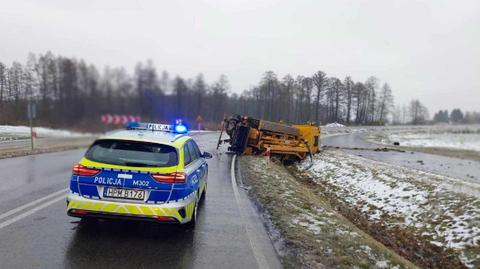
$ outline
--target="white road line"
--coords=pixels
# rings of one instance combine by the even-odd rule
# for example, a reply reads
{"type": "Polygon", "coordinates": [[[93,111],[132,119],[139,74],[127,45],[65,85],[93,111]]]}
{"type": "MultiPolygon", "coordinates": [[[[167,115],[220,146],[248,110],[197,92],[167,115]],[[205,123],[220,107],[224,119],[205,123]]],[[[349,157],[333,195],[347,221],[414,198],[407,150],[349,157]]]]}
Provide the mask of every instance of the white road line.
{"type": "Polygon", "coordinates": [[[47,202],[29,210],[23,213],[1,223],[0,224],[0,229],[1,229],[20,220],[33,214],[38,211],[66,198],[66,195],[61,195],[61,196],[47,202]]]}
{"type": "Polygon", "coordinates": [[[66,188],[43,197],[26,204],[6,212],[0,215],[0,220],[12,215],[25,209],[32,206],[42,202],[58,195],[69,190],[66,188]]]}
{"type": "Polygon", "coordinates": [[[248,222],[245,222],[246,216],[243,205],[240,200],[240,196],[237,185],[235,175],[235,169],[236,155],[234,155],[232,159],[231,168],[231,180],[235,198],[237,204],[240,211],[240,219],[245,227],[246,233],[255,258],[258,266],[261,269],[265,269],[269,268],[267,261],[261,250],[257,245],[255,239],[254,233],[248,222]]]}

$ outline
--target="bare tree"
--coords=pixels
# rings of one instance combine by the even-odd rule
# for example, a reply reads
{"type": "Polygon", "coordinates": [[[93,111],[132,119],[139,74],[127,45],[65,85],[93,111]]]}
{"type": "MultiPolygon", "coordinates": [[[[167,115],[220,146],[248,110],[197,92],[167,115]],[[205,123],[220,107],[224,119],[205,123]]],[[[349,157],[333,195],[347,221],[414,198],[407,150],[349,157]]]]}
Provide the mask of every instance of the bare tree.
{"type": "Polygon", "coordinates": [[[410,102],[409,111],[411,119],[411,123],[414,124],[424,124],[425,122],[428,118],[428,109],[417,99],[415,99],[410,102]]]}
{"type": "Polygon", "coordinates": [[[213,84],[211,88],[212,92],[212,100],[214,105],[213,109],[214,113],[213,116],[214,120],[218,121],[222,119],[226,111],[225,105],[228,91],[229,91],[230,87],[227,76],[223,74],[222,74],[217,81],[213,84]]]}
{"type": "Polygon", "coordinates": [[[295,81],[291,76],[287,74],[283,79],[282,84],[284,89],[284,93],[286,97],[286,106],[284,110],[285,110],[286,116],[285,120],[288,122],[292,121],[291,113],[291,109],[293,104],[293,93],[295,85],[295,81]]]}
{"type": "Polygon", "coordinates": [[[375,122],[377,120],[375,111],[376,112],[375,108],[376,108],[377,97],[378,79],[374,76],[370,76],[365,83],[365,86],[367,90],[367,96],[368,96],[367,100],[368,104],[367,107],[367,111],[368,115],[367,116],[367,120],[371,122],[375,122]]]}
{"type": "Polygon", "coordinates": [[[184,99],[187,93],[188,89],[186,84],[183,78],[177,76],[174,81],[174,93],[176,97],[176,110],[175,108],[176,114],[176,118],[184,118],[184,112],[185,108],[184,103],[185,99],[184,99]]]}
{"type": "Polygon", "coordinates": [[[378,119],[381,123],[385,122],[387,116],[390,111],[390,110],[393,105],[393,98],[392,91],[388,83],[384,83],[382,87],[379,95],[378,112],[378,119]]]}
{"type": "Polygon", "coordinates": [[[349,124],[350,124],[351,115],[352,105],[353,93],[353,89],[354,83],[351,77],[347,76],[344,81],[344,86],[346,101],[346,107],[347,105],[346,112],[346,123],[349,124]]]}
{"type": "Polygon", "coordinates": [[[305,121],[310,121],[311,119],[311,101],[313,85],[313,81],[310,77],[306,77],[302,79],[301,86],[305,95],[305,101],[304,108],[306,109],[305,118],[302,120],[305,121]]]}
{"type": "Polygon", "coordinates": [[[195,82],[193,86],[193,90],[195,95],[196,116],[201,115],[203,114],[204,104],[204,100],[207,89],[206,84],[204,80],[203,74],[198,74],[196,78],[195,82]]]}
{"type": "Polygon", "coordinates": [[[353,88],[353,93],[354,97],[356,100],[356,116],[355,121],[357,124],[361,124],[365,123],[366,107],[366,89],[363,83],[359,82],[356,82],[353,88]]]}
{"type": "Polygon", "coordinates": [[[324,88],[327,81],[326,74],[322,71],[318,71],[313,75],[312,79],[315,86],[317,90],[316,94],[315,105],[315,122],[318,124],[320,121],[319,113],[320,111],[320,104],[321,94],[324,88]]]}
{"type": "MultiPolygon", "coordinates": [[[[4,94],[6,86],[7,80],[6,76],[7,70],[6,66],[2,63],[0,61],[0,115],[2,114],[3,110],[3,106],[4,94]]],[[[1,121],[1,117],[0,119],[1,121]]]]}

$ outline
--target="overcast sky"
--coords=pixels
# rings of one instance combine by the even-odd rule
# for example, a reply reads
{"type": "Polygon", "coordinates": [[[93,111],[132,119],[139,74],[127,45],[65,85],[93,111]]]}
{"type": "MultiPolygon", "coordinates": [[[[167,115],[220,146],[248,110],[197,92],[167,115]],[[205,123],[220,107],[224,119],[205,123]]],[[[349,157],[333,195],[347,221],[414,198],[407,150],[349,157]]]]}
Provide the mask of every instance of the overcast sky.
{"type": "Polygon", "coordinates": [[[25,62],[28,52],[43,53],[50,50],[55,54],[85,59],[101,68],[105,66],[124,66],[133,71],[136,62],[151,58],[159,70],[168,70],[170,74],[193,77],[201,71],[210,82],[223,73],[228,76],[233,91],[239,92],[258,82],[264,71],[273,70],[281,77],[288,73],[295,75],[310,75],[319,69],[340,79],[349,74],[355,81],[365,81],[369,75],[376,75],[381,81],[391,83],[397,104],[407,103],[411,98],[418,98],[434,112],[441,108],[451,109],[455,107],[480,111],[480,1],[441,1],[334,0],[326,1],[220,0],[164,1],[86,0],[78,1],[56,0],[29,1],[25,0],[6,1],[0,0],[0,61],[9,64],[15,60],[25,62]]]}

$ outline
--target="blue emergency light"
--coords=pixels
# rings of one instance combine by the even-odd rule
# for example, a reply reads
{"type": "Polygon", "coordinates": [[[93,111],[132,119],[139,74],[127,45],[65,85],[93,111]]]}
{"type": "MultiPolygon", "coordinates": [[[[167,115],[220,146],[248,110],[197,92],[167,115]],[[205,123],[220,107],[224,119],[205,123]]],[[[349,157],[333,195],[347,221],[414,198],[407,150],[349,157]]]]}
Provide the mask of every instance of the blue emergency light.
{"type": "Polygon", "coordinates": [[[128,121],[126,128],[129,129],[140,130],[144,130],[159,131],[176,133],[180,134],[184,134],[188,132],[188,128],[180,122],[177,122],[177,124],[172,125],[153,123],[130,122],[129,122],[128,121]]]}
{"type": "Polygon", "coordinates": [[[176,133],[187,133],[188,131],[187,127],[184,125],[175,125],[174,129],[176,133]]]}

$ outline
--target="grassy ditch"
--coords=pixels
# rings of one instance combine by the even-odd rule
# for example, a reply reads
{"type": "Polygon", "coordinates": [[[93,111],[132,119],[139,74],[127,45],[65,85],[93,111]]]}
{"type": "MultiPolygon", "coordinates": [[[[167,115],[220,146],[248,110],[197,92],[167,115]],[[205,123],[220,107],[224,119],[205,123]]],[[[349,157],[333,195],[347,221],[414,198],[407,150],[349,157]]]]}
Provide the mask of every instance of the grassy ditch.
{"type": "Polygon", "coordinates": [[[334,210],[327,201],[317,193],[317,189],[312,187],[310,183],[296,179],[286,168],[262,157],[250,156],[245,156],[239,159],[244,181],[249,187],[249,195],[258,202],[270,220],[274,227],[281,235],[288,250],[283,255],[283,263],[286,268],[416,268],[413,264],[398,255],[355,226],[347,219],[334,210]]]}
{"type": "Polygon", "coordinates": [[[307,172],[301,172],[302,165],[290,170],[314,192],[357,226],[382,243],[421,267],[430,268],[480,268],[480,185],[432,174],[389,165],[333,150],[326,150],[315,157],[314,166],[307,172]]]}

